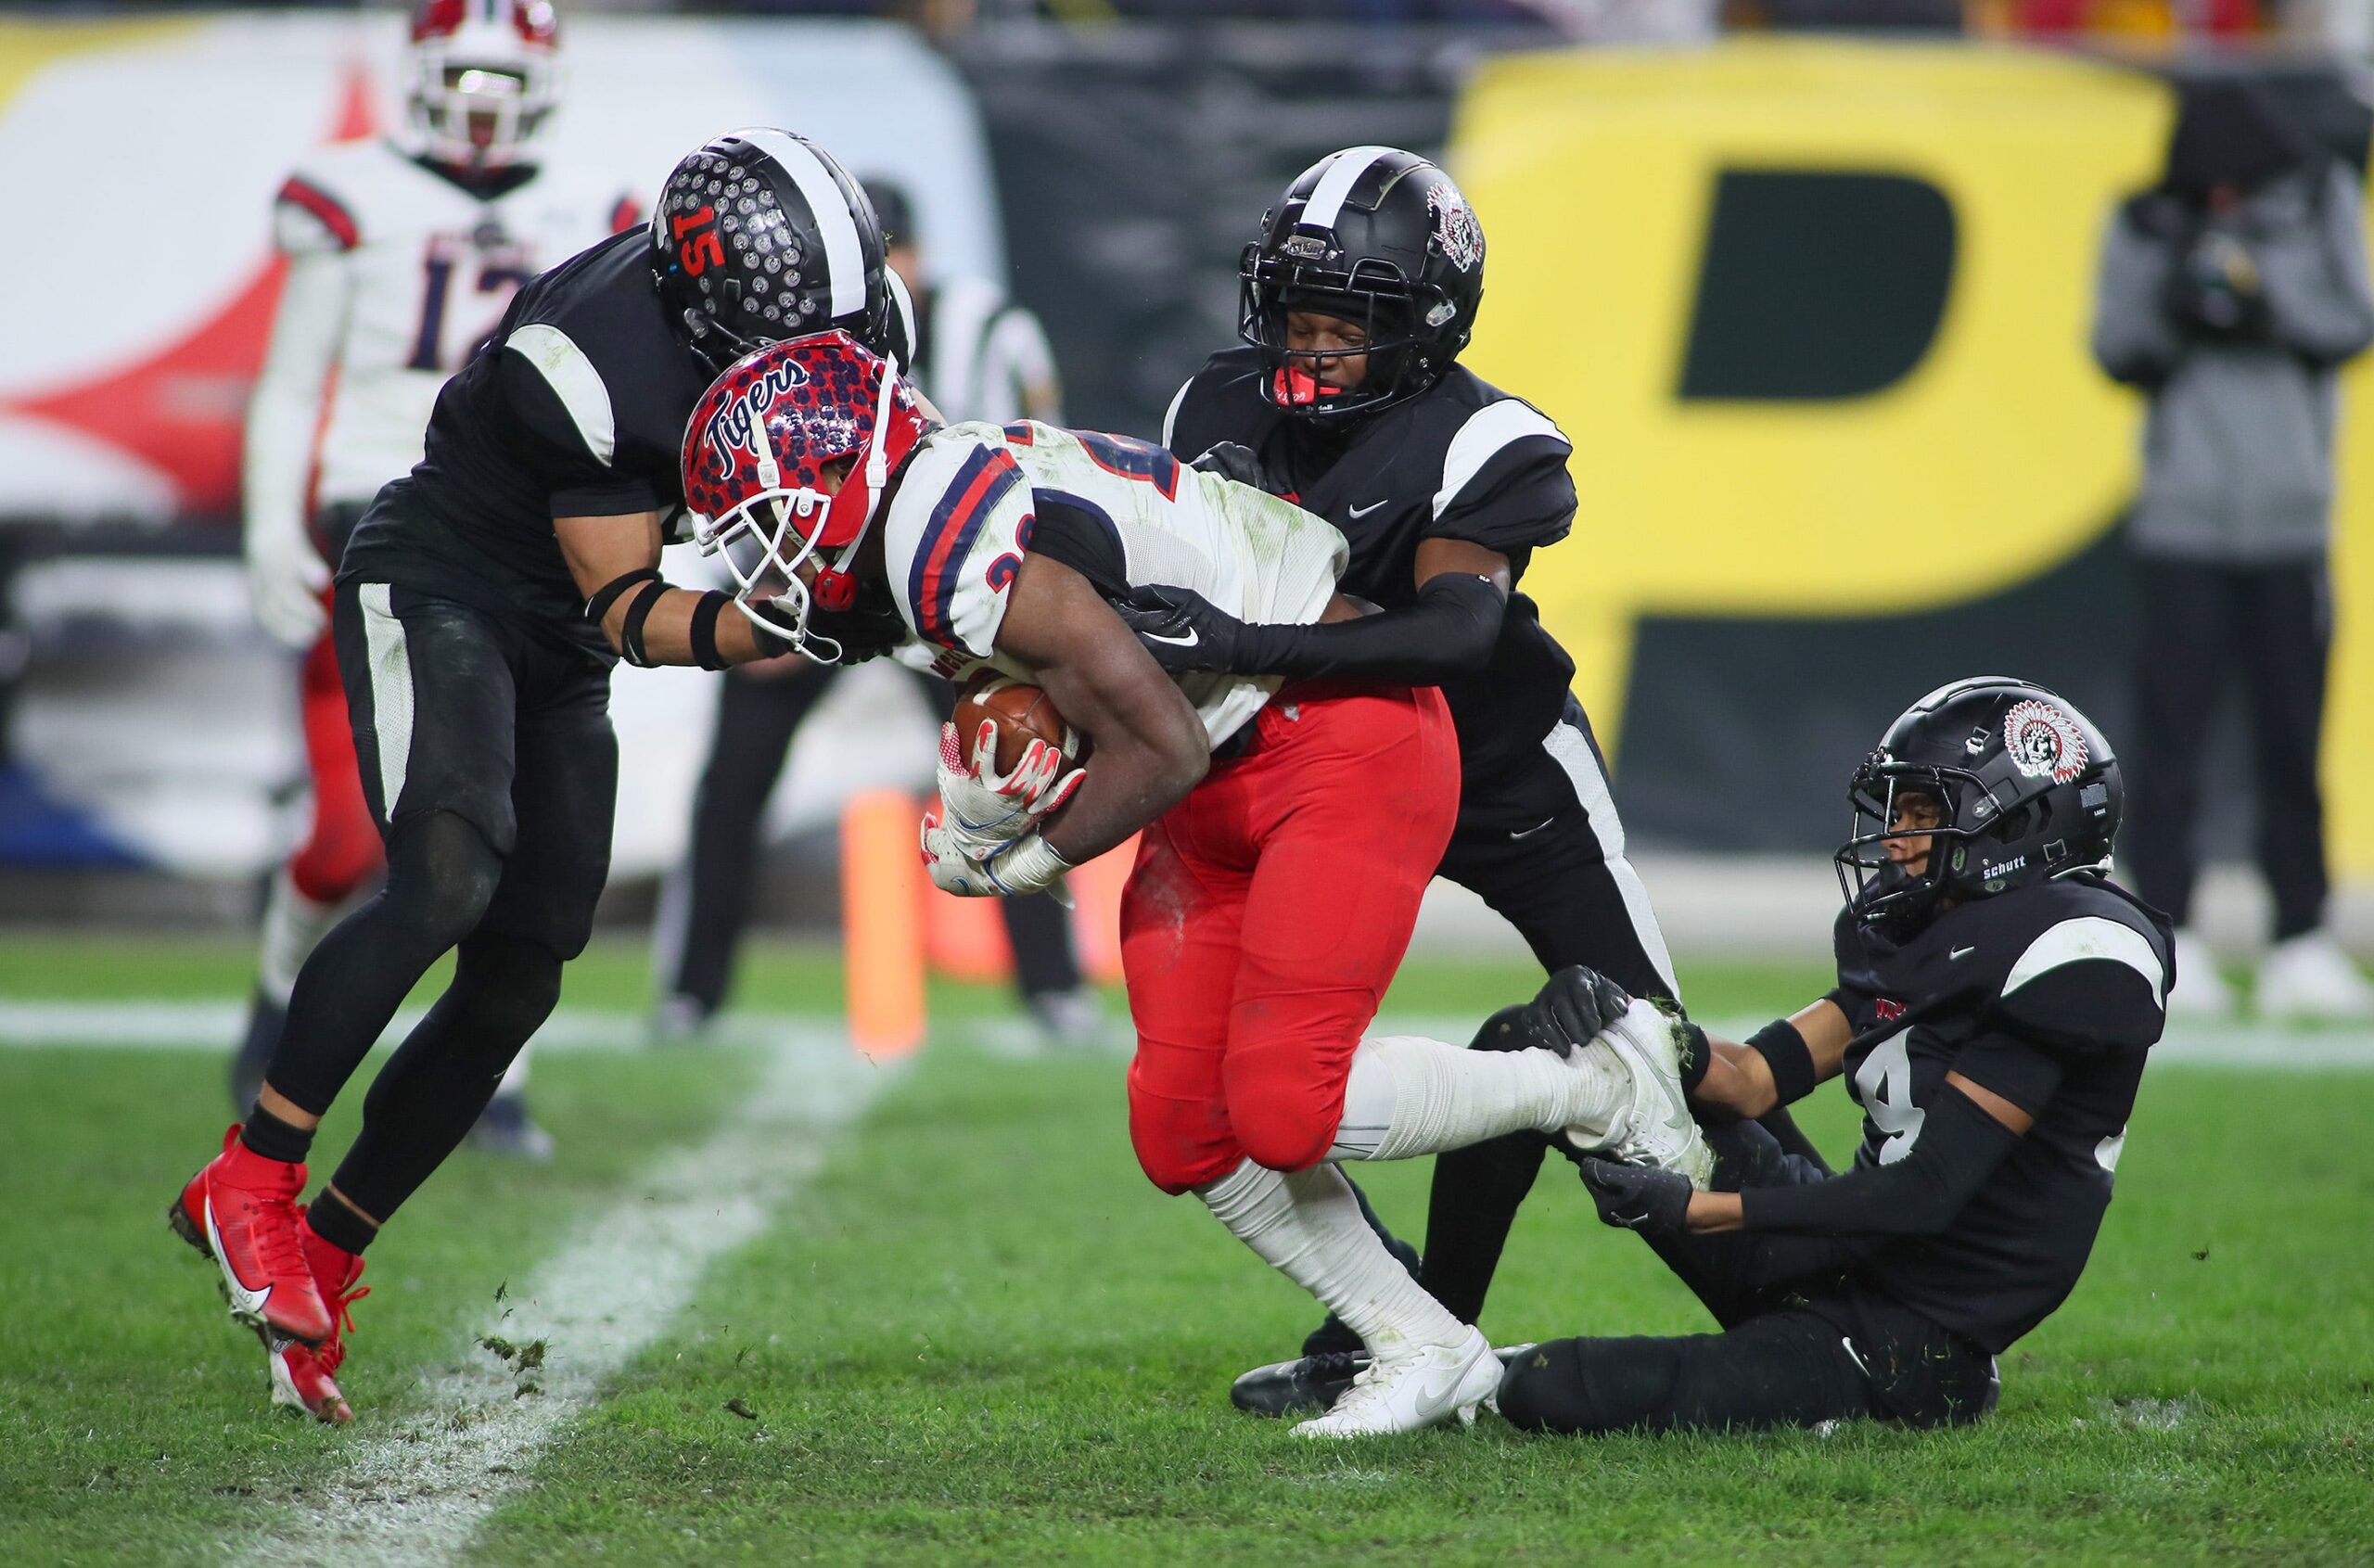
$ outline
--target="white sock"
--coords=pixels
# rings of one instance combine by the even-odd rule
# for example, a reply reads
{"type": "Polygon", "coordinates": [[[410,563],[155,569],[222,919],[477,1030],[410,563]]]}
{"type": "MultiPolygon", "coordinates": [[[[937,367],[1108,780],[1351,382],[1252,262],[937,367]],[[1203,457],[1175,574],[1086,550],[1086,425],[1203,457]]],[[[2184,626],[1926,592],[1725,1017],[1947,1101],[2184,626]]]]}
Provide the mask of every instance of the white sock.
{"type": "Polygon", "coordinates": [[[285,1009],[304,960],[334,922],[338,905],[316,903],[297,889],[285,865],[274,878],[262,923],[258,980],[259,989],[274,1002],[285,1009]]]}
{"type": "Polygon", "coordinates": [[[510,1064],[498,1085],[495,1098],[517,1097],[524,1094],[528,1083],[532,1040],[521,1048],[510,1064]]]}
{"type": "Polygon", "coordinates": [[[1363,1040],[1355,1052],[1341,1120],[1330,1159],[1393,1160],[1453,1150],[1519,1129],[1552,1133],[1573,1126],[1605,1128],[1628,1103],[1628,1082],[1605,1051],[1584,1054],[1579,1067],[1539,1048],[1510,1052],[1463,1050],[1421,1037],[1384,1037],[1363,1040]]]}
{"type": "Polygon", "coordinates": [[[1459,1345],[1470,1331],[1417,1283],[1365,1222],[1348,1183],[1332,1165],[1321,1165],[1295,1174],[1273,1171],[1247,1160],[1231,1174],[1196,1191],[1220,1222],[1266,1261],[1300,1285],[1343,1319],[1378,1354],[1407,1345],[1459,1345]]]}

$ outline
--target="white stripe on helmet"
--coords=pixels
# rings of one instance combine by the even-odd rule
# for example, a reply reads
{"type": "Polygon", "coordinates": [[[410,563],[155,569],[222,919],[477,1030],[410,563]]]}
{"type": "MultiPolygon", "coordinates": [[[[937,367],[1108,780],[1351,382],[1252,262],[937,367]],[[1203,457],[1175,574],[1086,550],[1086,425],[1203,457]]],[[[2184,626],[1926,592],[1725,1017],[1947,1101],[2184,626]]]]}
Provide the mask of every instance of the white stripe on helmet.
{"type": "Polygon", "coordinates": [[[1343,206],[1360,177],[1380,159],[1397,153],[1398,149],[1377,146],[1350,147],[1335,155],[1323,172],[1296,222],[1299,226],[1334,231],[1343,206]]]}
{"type": "Polygon", "coordinates": [[[865,305],[865,261],[860,230],[832,171],[811,147],[785,133],[768,128],[747,128],[732,134],[766,152],[790,175],[809,207],[823,244],[830,292],[828,313],[836,318],[860,312],[865,305]]]}

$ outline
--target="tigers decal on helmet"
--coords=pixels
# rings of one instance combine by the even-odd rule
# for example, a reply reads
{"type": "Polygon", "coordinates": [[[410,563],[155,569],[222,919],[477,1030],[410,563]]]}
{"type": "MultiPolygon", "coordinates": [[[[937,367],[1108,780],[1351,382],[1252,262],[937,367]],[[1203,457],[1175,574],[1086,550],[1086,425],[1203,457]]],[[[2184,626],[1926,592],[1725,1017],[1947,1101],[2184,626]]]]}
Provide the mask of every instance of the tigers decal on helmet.
{"type": "Polygon", "coordinates": [[[685,504],[705,519],[695,535],[703,552],[723,558],[737,582],[736,604],[759,625],[823,662],[837,662],[843,649],[810,626],[814,611],[846,612],[856,600],[851,567],[876,517],[884,490],[932,423],[893,359],[876,355],[844,331],[832,331],[770,345],[734,363],[705,393],[689,418],[681,454],[685,504]],[[827,470],[845,460],[849,465],[835,489],[827,470]]]}

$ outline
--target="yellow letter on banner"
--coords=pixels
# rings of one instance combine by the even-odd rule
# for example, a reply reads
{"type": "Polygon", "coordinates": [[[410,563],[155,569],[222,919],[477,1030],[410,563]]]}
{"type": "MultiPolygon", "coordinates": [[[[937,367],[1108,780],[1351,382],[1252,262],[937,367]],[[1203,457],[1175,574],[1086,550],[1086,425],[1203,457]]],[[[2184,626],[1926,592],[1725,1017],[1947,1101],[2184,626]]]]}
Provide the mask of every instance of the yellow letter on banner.
{"type": "Polygon", "coordinates": [[[1489,238],[1487,293],[1470,362],[1481,375],[1539,403],[1573,439],[1580,506],[1574,541],[1537,561],[1525,584],[1578,662],[1576,687],[1608,742],[1618,736],[1635,621],[1642,615],[1859,617],[1915,611],[1995,592],[2052,567],[2097,538],[2136,491],[2139,402],[2103,377],[2087,350],[2098,245],[2113,202],[2157,177],[2174,97],[2155,78],[2040,52],[1763,39],[1697,51],[1563,53],[1503,58],[1484,68],[1461,106],[1452,160],[1489,238]],[[1678,393],[1717,185],[1726,172],[1832,172],[1883,175],[1933,186],[1952,209],[1954,261],[1943,313],[1927,351],[1903,376],[1868,394],[1808,401],[1683,401],[1678,393]]]}

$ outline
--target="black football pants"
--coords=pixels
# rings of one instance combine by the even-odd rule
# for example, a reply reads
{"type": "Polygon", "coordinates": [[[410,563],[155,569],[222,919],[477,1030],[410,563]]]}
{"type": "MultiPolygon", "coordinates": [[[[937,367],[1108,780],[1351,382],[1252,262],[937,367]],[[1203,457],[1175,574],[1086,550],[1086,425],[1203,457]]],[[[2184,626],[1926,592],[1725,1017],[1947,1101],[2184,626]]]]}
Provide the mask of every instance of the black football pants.
{"type": "Polygon", "coordinates": [[[1562,719],[1536,748],[1492,774],[1463,779],[1460,818],[1436,874],[1471,889],[1518,931],[1547,972],[1586,963],[1636,996],[1677,996],[1673,967],[1645,887],[1628,861],[1604,762],[1579,702],[1570,696],[1562,719]]]}
{"type": "Polygon", "coordinates": [[[419,977],[447,950],[458,949],[455,978],[381,1072],[365,1100],[363,1128],[333,1181],[364,1212],[384,1221],[459,1142],[484,1108],[512,1059],[557,1002],[562,963],[583,950],[606,874],[617,781],[617,747],[607,713],[608,670],[586,653],[534,634],[517,621],[398,586],[343,581],[335,594],[333,627],[366,797],[388,845],[388,873],[379,892],[324,937],[301,967],[266,1081],[300,1107],[319,1115],[329,1107],[419,977]]]}
{"type": "MultiPolygon", "coordinates": [[[[696,801],[689,857],[667,891],[657,934],[658,965],[665,994],[693,999],[705,1017],[719,1011],[730,992],[736,953],[747,926],[764,812],[798,728],[840,671],[839,667],[804,663],[785,673],[730,670],[721,682],[716,728],[696,801]]],[[[1081,982],[1065,910],[1045,895],[998,900],[1013,950],[1019,988],[1025,997],[1070,990],[1081,982]]],[[[937,677],[918,674],[929,691],[934,712],[943,717],[954,707],[953,687],[937,677]]]]}
{"type": "Polygon", "coordinates": [[[2196,838],[2205,742],[2229,672],[2240,678],[2251,732],[2258,861],[2272,894],[2278,941],[2316,929],[2323,921],[2328,886],[2318,764],[2331,626],[2330,590],[2322,562],[2248,568],[2138,556],[2140,627],[2136,666],[2137,717],[2122,748],[2130,808],[2118,845],[2139,896],[2185,924],[2200,863],[2196,838]]]}
{"type": "MultiPolygon", "coordinates": [[[[1850,1270],[1870,1244],[1735,1232],[1665,1240],[1656,1250],[1722,1325],[1721,1332],[1693,1335],[1572,1338],[1542,1343],[1512,1365],[1499,1396],[1502,1414],[1524,1429],[1564,1434],[1758,1429],[1873,1416],[1924,1427],[1977,1421],[1994,1408],[1997,1387],[1993,1357],[1898,1303],[1854,1281],[1850,1270]]],[[[1748,1122],[1712,1131],[1717,1191],[1825,1179],[1828,1172],[1788,1153],[1762,1128],[1748,1122]]]]}

